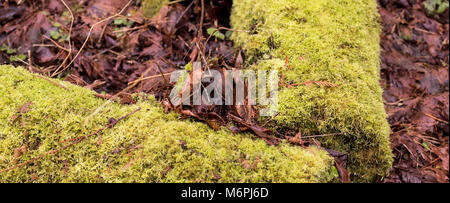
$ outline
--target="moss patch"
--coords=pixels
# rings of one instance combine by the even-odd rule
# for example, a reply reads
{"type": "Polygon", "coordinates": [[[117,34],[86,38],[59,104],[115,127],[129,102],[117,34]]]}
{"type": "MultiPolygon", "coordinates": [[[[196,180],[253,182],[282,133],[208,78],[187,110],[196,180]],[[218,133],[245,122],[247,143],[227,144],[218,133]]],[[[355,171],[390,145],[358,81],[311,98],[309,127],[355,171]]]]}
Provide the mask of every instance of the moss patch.
{"type": "Polygon", "coordinates": [[[392,154],[389,144],[389,135],[390,131],[382,100],[382,90],[378,82],[380,78],[379,61],[379,38],[380,30],[376,0],[315,0],[234,0],[231,21],[233,28],[239,30],[247,30],[251,32],[235,32],[232,37],[237,45],[246,50],[247,65],[259,69],[279,69],[286,77],[286,81],[293,84],[309,81],[327,81],[340,86],[331,88],[316,86],[301,86],[293,88],[282,88],[279,95],[280,101],[280,114],[272,119],[272,127],[281,131],[296,131],[300,128],[304,135],[311,135],[342,132],[348,132],[348,134],[321,139],[321,143],[329,147],[349,154],[349,168],[353,175],[353,180],[363,182],[374,181],[376,177],[385,175],[392,164],[392,154]],[[284,65],[286,56],[289,56],[289,71],[284,65]]]}
{"type": "Polygon", "coordinates": [[[150,18],[156,15],[162,7],[168,3],[169,3],[169,0],[143,0],[141,6],[141,8],[145,16],[150,18]]]}
{"type": "Polygon", "coordinates": [[[332,177],[332,158],[324,151],[313,147],[305,149],[284,143],[277,147],[270,147],[263,141],[248,134],[232,135],[229,131],[223,130],[218,132],[214,131],[204,124],[187,120],[182,121],[176,113],[165,114],[162,109],[155,100],[144,95],[135,96],[140,100],[136,105],[123,106],[117,103],[109,103],[97,114],[90,116],[106,101],[94,97],[94,92],[62,81],[52,80],[68,88],[66,90],[38,77],[34,76],[23,69],[10,66],[0,66],[0,171],[31,159],[39,155],[67,144],[67,140],[90,134],[106,126],[111,118],[117,119],[140,107],[143,108],[135,114],[119,122],[116,126],[56,154],[44,157],[25,166],[0,174],[0,182],[328,182],[332,177]]]}

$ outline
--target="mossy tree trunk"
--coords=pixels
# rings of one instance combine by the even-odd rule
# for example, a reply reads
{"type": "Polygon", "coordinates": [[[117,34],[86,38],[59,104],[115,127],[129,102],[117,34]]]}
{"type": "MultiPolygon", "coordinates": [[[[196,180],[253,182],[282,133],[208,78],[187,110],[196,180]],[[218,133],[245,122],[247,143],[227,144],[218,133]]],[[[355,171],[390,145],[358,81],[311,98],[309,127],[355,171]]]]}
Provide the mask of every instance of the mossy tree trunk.
{"type": "Polygon", "coordinates": [[[271,119],[273,128],[283,132],[301,130],[305,136],[332,133],[344,133],[340,135],[327,137],[320,140],[327,147],[349,154],[349,167],[355,181],[374,181],[377,176],[385,176],[392,164],[392,154],[389,143],[390,130],[382,99],[382,90],[379,84],[380,75],[379,60],[379,40],[380,30],[379,19],[376,0],[234,0],[231,21],[233,28],[237,30],[247,30],[251,32],[234,32],[233,37],[236,44],[246,50],[247,64],[250,68],[269,70],[273,69],[280,70],[288,84],[298,84],[309,81],[319,81],[339,85],[335,87],[327,87],[318,85],[285,87],[280,90],[279,97],[280,101],[279,114],[271,119]],[[287,57],[289,66],[284,65],[287,57]]]}
{"type": "Polygon", "coordinates": [[[141,110],[119,122],[115,126],[57,153],[45,156],[29,164],[0,174],[0,182],[171,182],[327,182],[336,177],[332,174],[333,159],[324,151],[314,147],[305,149],[284,143],[277,147],[269,146],[262,140],[249,134],[233,134],[228,130],[214,131],[205,124],[187,120],[181,120],[179,115],[173,113],[165,114],[163,108],[152,98],[147,95],[135,95],[139,102],[134,105],[122,105],[115,102],[109,103],[94,96],[94,92],[65,82],[51,79],[53,83],[29,73],[25,69],[8,66],[0,66],[0,171],[24,162],[45,153],[67,145],[81,137],[89,135],[106,126],[111,122],[140,108],[141,110]]]}

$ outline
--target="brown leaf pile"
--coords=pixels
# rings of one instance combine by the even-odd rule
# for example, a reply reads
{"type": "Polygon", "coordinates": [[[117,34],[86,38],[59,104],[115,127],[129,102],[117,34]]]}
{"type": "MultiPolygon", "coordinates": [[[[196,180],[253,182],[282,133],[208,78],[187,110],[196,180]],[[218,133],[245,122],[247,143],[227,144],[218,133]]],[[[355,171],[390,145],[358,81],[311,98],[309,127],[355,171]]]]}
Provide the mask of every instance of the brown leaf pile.
{"type": "Polygon", "coordinates": [[[380,12],[383,20],[382,49],[382,83],[386,89],[384,96],[385,104],[392,130],[391,140],[395,159],[394,167],[390,176],[386,178],[383,182],[449,182],[449,165],[449,78],[448,74],[449,54],[449,13],[448,9],[442,15],[430,15],[423,6],[423,1],[415,0],[397,0],[391,1],[379,0],[380,12]]]}

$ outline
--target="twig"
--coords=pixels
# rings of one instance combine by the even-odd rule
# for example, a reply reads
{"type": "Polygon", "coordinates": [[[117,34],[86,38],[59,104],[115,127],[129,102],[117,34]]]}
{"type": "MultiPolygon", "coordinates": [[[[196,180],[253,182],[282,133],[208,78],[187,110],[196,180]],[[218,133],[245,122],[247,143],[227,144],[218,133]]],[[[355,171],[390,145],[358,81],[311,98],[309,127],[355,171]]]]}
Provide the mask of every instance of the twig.
{"type": "Polygon", "coordinates": [[[322,81],[308,81],[306,82],[295,84],[289,84],[287,87],[289,88],[299,86],[306,85],[304,86],[309,86],[315,84],[319,86],[335,87],[339,86],[330,82],[322,81]]]}
{"type": "Polygon", "coordinates": [[[169,84],[163,73],[163,72],[158,63],[155,63],[160,73],[160,74],[164,81],[166,85],[170,85],[169,84]]]}
{"type": "Polygon", "coordinates": [[[99,38],[97,42],[99,44],[100,44],[103,38],[107,27],[109,23],[106,23],[103,28],[99,38]]]}
{"type": "Polygon", "coordinates": [[[32,65],[31,52],[29,49],[27,53],[28,53],[28,60],[29,66],[28,67],[29,71],[32,71],[33,67],[32,65]]]}
{"type": "Polygon", "coordinates": [[[205,8],[204,4],[204,0],[201,0],[201,17],[199,26],[198,35],[199,39],[202,39],[203,35],[203,28],[204,14],[205,14],[204,12],[205,8]]]}
{"type": "MultiPolygon", "coordinates": [[[[52,81],[49,79],[45,77],[40,75],[41,74],[35,73],[37,74],[33,74],[33,75],[45,80],[53,84],[66,90],[68,90],[67,88],[56,82],[52,81]]],[[[32,68],[34,68],[31,64],[31,61],[29,60],[30,62],[26,62],[20,59],[17,60],[23,63],[32,68]]]]}
{"type": "Polygon", "coordinates": [[[395,102],[390,103],[386,102],[383,103],[386,105],[388,105],[393,106],[401,104],[402,102],[408,100],[412,99],[412,97],[407,98],[401,99],[395,102]]]}
{"type": "Polygon", "coordinates": [[[168,173],[168,171],[172,169],[172,166],[170,165],[161,173],[163,177],[164,176],[168,173]]]}
{"type": "Polygon", "coordinates": [[[54,72],[51,77],[54,77],[57,72],[61,69],[68,60],[70,57],[72,53],[72,48],[71,35],[74,21],[74,17],[72,12],[70,8],[66,3],[64,0],[61,0],[61,1],[68,10],[71,16],[71,24],[69,30],[68,40],[69,44],[69,50],[67,55],[61,64],[54,72]]]}
{"type": "Polygon", "coordinates": [[[69,144],[54,150],[47,152],[36,157],[32,159],[22,163],[14,166],[10,168],[0,171],[0,174],[17,168],[28,164],[41,158],[51,154],[55,154],[63,150],[81,142],[82,141],[88,138],[98,134],[106,129],[112,128],[114,126],[120,121],[136,113],[136,112],[141,110],[141,107],[139,107],[139,108],[128,114],[118,119],[111,123],[107,126],[98,130],[94,133],[86,136],[83,136],[73,142],[69,144]]]}
{"type": "Polygon", "coordinates": [[[215,33],[220,31],[221,30],[225,30],[239,32],[248,32],[248,33],[251,31],[241,30],[237,30],[229,28],[223,27],[218,27],[220,28],[216,28],[216,30],[212,33],[211,33],[205,43],[206,45],[212,37],[213,35],[214,37],[215,33]]]}
{"type": "Polygon", "coordinates": [[[192,1],[189,5],[178,18],[176,21],[175,25],[177,25],[182,18],[193,5],[195,2],[196,1],[192,1]]]}
{"type": "Polygon", "coordinates": [[[449,122],[438,118],[434,116],[427,113],[424,113],[425,115],[435,120],[442,122],[446,124],[449,124],[449,122]]]}
{"type": "Polygon", "coordinates": [[[334,136],[348,134],[348,132],[343,132],[341,133],[337,133],[327,134],[319,135],[307,136],[301,137],[304,139],[309,139],[321,137],[325,137],[334,136]]]}
{"type": "Polygon", "coordinates": [[[169,5],[173,4],[178,3],[186,0],[174,0],[176,1],[168,2],[167,5],[169,5]]]}
{"type": "Polygon", "coordinates": [[[34,44],[31,46],[36,47],[57,47],[55,45],[49,44],[34,44]]]}
{"type": "Polygon", "coordinates": [[[52,81],[49,79],[45,77],[38,74],[36,74],[36,76],[49,82],[53,84],[66,90],[69,90],[67,88],[56,82],[52,81]]]}
{"type": "Polygon", "coordinates": [[[60,45],[55,41],[49,37],[45,35],[43,35],[43,37],[49,40],[57,47],[65,51],[69,52],[71,51],[66,48],[60,45]]]}
{"type": "Polygon", "coordinates": [[[151,76],[143,78],[138,79],[134,81],[128,83],[128,85],[130,85],[141,82],[141,81],[153,79],[162,77],[163,76],[168,76],[172,74],[173,73],[166,73],[164,74],[151,76]]]}

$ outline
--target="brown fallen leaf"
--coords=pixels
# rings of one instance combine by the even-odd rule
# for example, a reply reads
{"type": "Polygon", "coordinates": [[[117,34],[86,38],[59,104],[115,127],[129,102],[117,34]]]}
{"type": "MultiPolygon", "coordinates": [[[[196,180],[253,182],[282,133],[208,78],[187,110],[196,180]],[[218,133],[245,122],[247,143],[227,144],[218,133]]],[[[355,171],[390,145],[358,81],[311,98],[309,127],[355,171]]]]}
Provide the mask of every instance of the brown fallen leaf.
{"type": "Polygon", "coordinates": [[[350,181],[350,172],[343,167],[343,163],[341,163],[341,161],[337,158],[335,158],[335,166],[337,169],[342,182],[345,183],[349,183],[350,181]]]}
{"type": "Polygon", "coordinates": [[[251,168],[254,169],[256,169],[258,164],[261,162],[260,158],[261,160],[261,155],[258,155],[258,156],[254,162],[253,163],[251,168]]]}
{"type": "Polygon", "coordinates": [[[31,109],[29,108],[32,104],[32,102],[28,102],[19,108],[17,113],[13,115],[11,119],[11,123],[14,123],[16,119],[22,115],[22,114],[27,112],[31,109]]]}
{"type": "Polygon", "coordinates": [[[14,152],[14,163],[17,164],[18,162],[18,160],[20,157],[21,156],[25,153],[27,152],[27,148],[26,145],[24,145],[20,147],[15,149],[14,152]]]}

